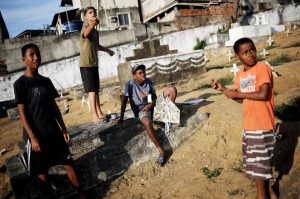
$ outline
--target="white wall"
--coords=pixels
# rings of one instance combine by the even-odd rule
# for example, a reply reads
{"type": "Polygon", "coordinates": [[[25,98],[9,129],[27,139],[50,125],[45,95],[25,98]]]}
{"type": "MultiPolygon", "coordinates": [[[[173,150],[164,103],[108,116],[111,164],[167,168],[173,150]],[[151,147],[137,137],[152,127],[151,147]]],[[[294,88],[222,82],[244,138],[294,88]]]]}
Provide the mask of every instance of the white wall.
{"type": "Polygon", "coordinates": [[[172,50],[178,50],[178,53],[184,53],[193,51],[193,48],[196,44],[196,39],[198,38],[201,40],[208,38],[211,33],[215,33],[221,28],[227,24],[223,24],[219,23],[221,24],[217,24],[206,26],[190,29],[183,31],[167,34],[161,37],[160,40],[161,45],[169,45],[169,49],[172,50]]]}
{"type": "MultiPolygon", "coordinates": [[[[74,57],[70,58],[47,64],[41,66],[39,70],[41,74],[45,76],[50,78],[57,90],[59,90],[73,87],[77,85],[82,84],[79,67],[79,55],[74,57]]],[[[161,45],[169,45],[170,49],[173,50],[177,49],[179,53],[188,53],[193,52],[193,48],[196,43],[196,38],[204,39],[204,38],[209,36],[211,32],[216,32],[218,28],[222,28],[221,24],[217,25],[214,25],[186,30],[181,32],[177,32],[165,35],[160,37],[161,45]]],[[[115,51],[115,55],[111,57],[106,53],[102,52],[98,52],[99,60],[99,71],[100,79],[108,78],[117,76],[117,65],[124,62],[126,57],[133,56],[133,49],[141,48],[141,43],[132,43],[111,48],[111,49],[115,51]]],[[[13,88],[13,83],[17,78],[23,74],[23,72],[18,72],[7,75],[4,78],[0,78],[0,101],[5,101],[9,100],[14,99],[13,88]]]]}

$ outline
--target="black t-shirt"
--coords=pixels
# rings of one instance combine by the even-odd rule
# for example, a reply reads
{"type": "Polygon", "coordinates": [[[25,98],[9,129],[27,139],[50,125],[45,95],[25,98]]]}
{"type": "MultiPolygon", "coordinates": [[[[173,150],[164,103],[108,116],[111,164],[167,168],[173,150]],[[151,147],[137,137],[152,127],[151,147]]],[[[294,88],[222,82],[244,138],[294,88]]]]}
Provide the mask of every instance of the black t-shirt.
{"type": "MultiPolygon", "coordinates": [[[[16,104],[24,104],[25,110],[25,115],[34,134],[37,138],[54,133],[58,133],[61,132],[55,117],[55,113],[53,105],[53,100],[59,96],[57,92],[50,79],[39,75],[38,78],[32,78],[22,75],[14,84],[15,100],[16,104]]],[[[25,129],[23,129],[23,134],[25,140],[29,138],[27,134],[25,129]]]]}

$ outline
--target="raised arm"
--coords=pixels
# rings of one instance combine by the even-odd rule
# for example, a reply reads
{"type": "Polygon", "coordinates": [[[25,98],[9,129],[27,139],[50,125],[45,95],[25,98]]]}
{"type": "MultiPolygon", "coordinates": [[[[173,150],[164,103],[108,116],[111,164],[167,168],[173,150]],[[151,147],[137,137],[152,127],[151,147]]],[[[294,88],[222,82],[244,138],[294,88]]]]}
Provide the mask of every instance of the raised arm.
{"type": "Polygon", "coordinates": [[[54,110],[55,116],[56,119],[58,123],[61,128],[64,138],[66,142],[69,142],[70,138],[70,137],[69,133],[68,133],[64,122],[60,111],[54,99],[53,98],[52,105],[54,110]]]}
{"type": "Polygon", "coordinates": [[[38,139],[36,137],[33,132],[31,127],[25,114],[25,108],[24,104],[18,104],[17,107],[19,112],[20,118],[22,122],[23,126],[26,131],[28,136],[29,136],[31,144],[32,150],[36,152],[40,152],[41,150],[38,139]]]}
{"type": "Polygon", "coordinates": [[[97,18],[95,17],[94,16],[92,20],[88,20],[88,24],[86,28],[82,34],[83,37],[85,38],[89,37],[90,34],[95,26],[98,25],[99,22],[97,18]]]}

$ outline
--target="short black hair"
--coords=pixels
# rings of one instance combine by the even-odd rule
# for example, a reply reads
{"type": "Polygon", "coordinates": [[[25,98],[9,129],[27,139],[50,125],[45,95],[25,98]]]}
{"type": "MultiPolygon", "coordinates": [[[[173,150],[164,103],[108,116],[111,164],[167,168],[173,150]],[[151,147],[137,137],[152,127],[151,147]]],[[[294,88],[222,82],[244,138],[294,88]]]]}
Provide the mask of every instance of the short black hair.
{"type": "Polygon", "coordinates": [[[235,53],[238,54],[239,50],[241,45],[247,43],[251,43],[255,46],[254,42],[249,38],[243,37],[245,38],[241,38],[237,40],[234,44],[233,48],[235,53]]]}
{"type": "Polygon", "coordinates": [[[21,50],[22,54],[22,57],[24,57],[26,53],[27,49],[32,48],[34,48],[40,52],[39,48],[36,44],[30,43],[28,44],[27,44],[23,46],[22,46],[21,50]]]}
{"type": "Polygon", "coordinates": [[[92,6],[88,6],[90,7],[86,7],[84,10],[84,17],[89,9],[93,9],[96,13],[96,9],[92,6]]]}

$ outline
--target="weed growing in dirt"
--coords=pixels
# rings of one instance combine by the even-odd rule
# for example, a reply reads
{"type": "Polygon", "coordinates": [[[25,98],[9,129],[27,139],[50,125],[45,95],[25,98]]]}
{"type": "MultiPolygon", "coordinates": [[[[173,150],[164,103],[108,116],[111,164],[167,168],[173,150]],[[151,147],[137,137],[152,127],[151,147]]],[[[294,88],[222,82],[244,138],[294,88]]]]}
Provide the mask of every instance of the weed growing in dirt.
{"type": "Polygon", "coordinates": [[[283,55],[278,56],[271,60],[269,62],[271,66],[277,66],[282,64],[285,63],[292,61],[292,59],[289,55],[285,54],[281,54],[283,55]]]}
{"type": "Polygon", "coordinates": [[[275,115],[280,119],[286,121],[296,121],[300,120],[300,96],[291,100],[286,103],[280,104],[281,105],[276,105],[274,109],[275,111],[275,115]]]}
{"type": "Polygon", "coordinates": [[[226,85],[230,85],[233,84],[233,81],[232,81],[234,77],[232,76],[229,76],[219,79],[219,82],[226,86],[226,85]]]}
{"type": "Polygon", "coordinates": [[[207,46],[207,44],[205,40],[200,40],[198,37],[196,40],[196,44],[193,49],[194,50],[204,49],[205,46],[207,46]]]}
{"type": "Polygon", "coordinates": [[[222,168],[216,168],[212,170],[209,170],[208,166],[206,166],[202,168],[202,170],[203,174],[207,176],[207,178],[211,180],[217,177],[222,173],[220,172],[224,169],[222,168]]]}
{"type": "Polygon", "coordinates": [[[239,163],[234,163],[233,168],[232,166],[232,170],[238,172],[239,173],[243,173],[244,171],[244,169],[242,161],[237,162],[239,163]]]}
{"type": "Polygon", "coordinates": [[[239,194],[240,191],[238,190],[240,189],[237,189],[233,190],[227,191],[227,194],[231,196],[239,194]]]}
{"type": "Polygon", "coordinates": [[[194,89],[193,91],[200,90],[202,90],[213,87],[210,85],[212,84],[205,83],[207,84],[203,84],[194,89]]]}

